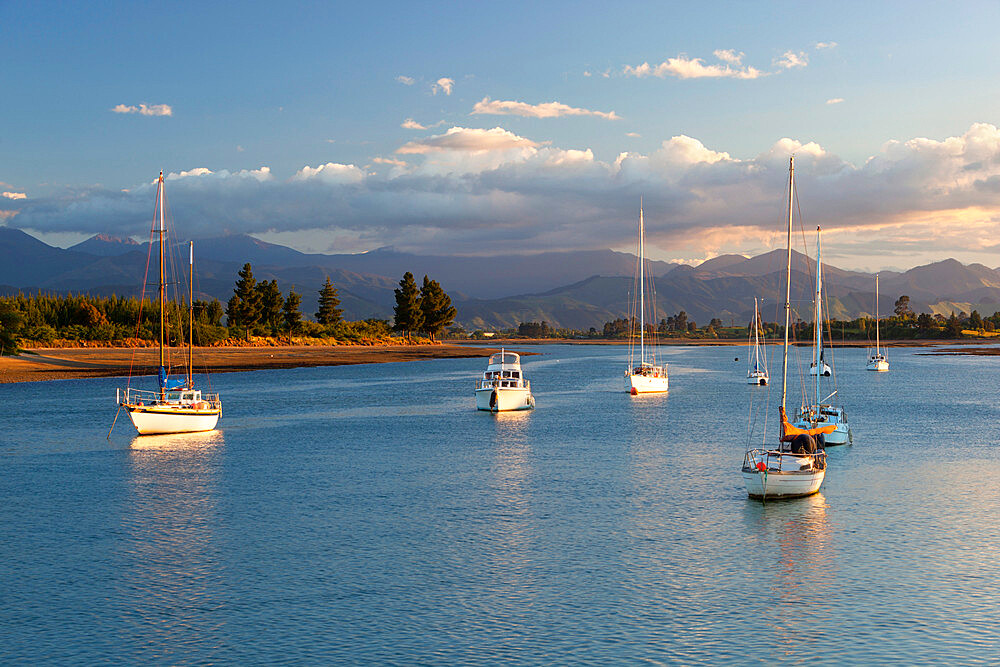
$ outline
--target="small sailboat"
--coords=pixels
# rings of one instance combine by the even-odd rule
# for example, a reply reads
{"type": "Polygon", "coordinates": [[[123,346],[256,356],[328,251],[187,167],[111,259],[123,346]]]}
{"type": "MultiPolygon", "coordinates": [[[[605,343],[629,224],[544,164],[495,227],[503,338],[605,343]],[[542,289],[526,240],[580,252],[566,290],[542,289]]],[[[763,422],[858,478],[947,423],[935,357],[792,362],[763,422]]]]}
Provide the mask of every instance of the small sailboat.
{"type": "MultiPolygon", "coordinates": [[[[657,365],[656,360],[656,350],[655,339],[647,361],[645,336],[646,332],[645,319],[646,311],[645,284],[647,276],[644,254],[644,222],[642,204],[640,203],[637,270],[635,276],[635,287],[629,320],[630,325],[629,338],[628,365],[624,377],[625,390],[632,395],[648,393],[660,393],[668,391],[669,385],[667,364],[657,365]],[[635,347],[635,338],[636,310],[639,317],[639,339],[638,356],[635,347]]],[[[655,314],[655,297],[651,294],[650,303],[650,315],[655,314]]]]}
{"type": "Polygon", "coordinates": [[[797,427],[806,429],[834,424],[834,430],[826,434],[825,446],[838,445],[851,443],[851,433],[846,413],[844,409],[829,402],[837,393],[836,389],[824,398],[821,398],[822,385],[821,378],[831,376],[830,367],[823,360],[823,344],[822,281],[820,231],[817,227],[817,257],[816,261],[817,273],[815,298],[814,321],[815,339],[813,369],[818,363],[828,370],[821,373],[811,373],[815,378],[813,404],[802,407],[796,423],[797,427]]]}
{"type": "Polygon", "coordinates": [[[131,377],[125,388],[120,388],[116,391],[119,410],[124,409],[140,435],[184,433],[207,431],[215,428],[221,415],[222,405],[218,394],[203,393],[193,386],[193,241],[190,245],[189,263],[190,273],[188,351],[185,377],[174,379],[169,377],[165,348],[166,322],[166,285],[164,273],[164,236],[166,229],[164,215],[165,201],[163,172],[158,179],[156,208],[159,214],[154,217],[153,233],[159,236],[159,345],[158,390],[141,390],[130,387],[131,377]]]}
{"type": "Polygon", "coordinates": [[[880,350],[879,317],[878,293],[879,285],[878,273],[875,276],[875,305],[876,345],[874,351],[869,348],[868,353],[868,359],[866,369],[870,371],[884,372],[889,370],[889,365],[886,354],[880,350]]]}
{"type": "Polygon", "coordinates": [[[533,409],[535,405],[535,400],[531,392],[530,383],[524,376],[521,368],[519,355],[502,349],[501,352],[490,356],[487,368],[482,378],[477,381],[475,391],[477,409],[494,412],[533,409]]]}
{"type": "Polygon", "coordinates": [[[752,350],[749,355],[749,364],[747,376],[747,383],[752,385],[765,386],[768,384],[769,380],[765,348],[760,345],[759,336],[760,326],[761,328],[757,298],[755,298],[755,303],[754,318],[751,325],[752,330],[749,337],[748,345],[752,350]]]}
{"type": "Polygon", "coordinates": [[[782,369],[782,392],[779,412],[781,437],[777,446],[749,447],[745,454],[741,472],[749,497],[760,500],[793,498],[811,495],[817,492],[825,479],[826,469],[826,455],[821,437],[834,429],[830,425],[805,429],[794,426],[788,422],[785,410],[787,386],[790,316],[792,203],[794,192],[794,156],[790,160],[788,196],[787,256],[786,279],[785,324],[782,369]]]}

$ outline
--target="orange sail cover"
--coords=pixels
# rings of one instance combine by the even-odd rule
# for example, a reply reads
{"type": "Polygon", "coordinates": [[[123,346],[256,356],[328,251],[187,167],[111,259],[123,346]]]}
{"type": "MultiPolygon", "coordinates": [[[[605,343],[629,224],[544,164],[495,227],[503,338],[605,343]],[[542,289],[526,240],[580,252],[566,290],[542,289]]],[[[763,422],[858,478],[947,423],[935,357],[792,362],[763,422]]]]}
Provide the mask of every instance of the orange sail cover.
{"type": "Polygon", "coordinates": [[[800,428],[793,425],[788,421],[783,407],[779,407],[779,415],[781,420],[782,432],[782,440],[789,439],[797,435],[807,435],[814,436],[820,434],[828,434],[833,432],[837,429],[835,424],[807,429],[800,428]]]}

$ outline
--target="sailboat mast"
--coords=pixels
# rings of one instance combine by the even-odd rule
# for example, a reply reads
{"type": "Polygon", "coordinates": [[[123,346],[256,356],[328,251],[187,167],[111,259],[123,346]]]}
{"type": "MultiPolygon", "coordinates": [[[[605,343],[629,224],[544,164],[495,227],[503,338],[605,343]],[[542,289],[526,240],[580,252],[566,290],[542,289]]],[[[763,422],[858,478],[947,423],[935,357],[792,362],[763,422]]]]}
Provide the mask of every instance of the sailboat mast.
{"type": "Polygon", "coordinates": [[[878,274],[875,275],[875,309],[876,331],[876,355],[879,355],[879,346],[880,342],[879,331],[879,310],[878,299],[879,281],[878,274]]]}
{"type": "Polygon", "coordinates": [[[817,227],[816,281],[815,308],[815,337],[816,341],[815,348],[816,367],[815,398],[818,407],[820,399],[820,379],[825,370],[825,362],[823,361],[822,346],[822,301],[821,260],[820,227],[817,227]]]}
{"type": "MultiPolygon", "coordinates": [[[[164,233],[165,229],[164,214],[164,186],[163,173],[161,169],[158,182],[159,197],[159,215],[160,219],[159,232],[159,300],[160,320],[159,343],[159,365],[161,370],[165,367],[164,358],[165,307],[164,261],[164,233]]],[[[161,382],[160,392],[161,396],[161,400],[163,400],[164,388],[161,382]]]]}
{"type": "Polygon", "coordinates": [[[758,301],[755,296],[755,310],[753,323],[754,331],[754,371],[759,371],[760,366],[759,353],[759,338],[758,334],[759,324],[759,318],[758,301]]]}
{"type": "Polygon", "coordinates": [[[790,159],[787,219],[787,243],[786,278],[786,298],[784,308],[785,319],[782,376],[781,408],[784,411],[786,405],[787,387],[788,352],[790,317],[790,288],[792,220],[794,185],[794,154],[790,159]]]}
{"type": "Polygon", "coordinates": [[[189,267],[190,271],[189,280],[189,332],[188,377],[188,387],[193,388],[193,241],[189,241],[189,267]]]}
{"type": "Polygon", "coordinates": [[[640,298],[640,348],[641,364],[645,364],[644,337],[644,239],[644,224],[642,202],[640,202],[639,241],[639,276],[640,298]]]}

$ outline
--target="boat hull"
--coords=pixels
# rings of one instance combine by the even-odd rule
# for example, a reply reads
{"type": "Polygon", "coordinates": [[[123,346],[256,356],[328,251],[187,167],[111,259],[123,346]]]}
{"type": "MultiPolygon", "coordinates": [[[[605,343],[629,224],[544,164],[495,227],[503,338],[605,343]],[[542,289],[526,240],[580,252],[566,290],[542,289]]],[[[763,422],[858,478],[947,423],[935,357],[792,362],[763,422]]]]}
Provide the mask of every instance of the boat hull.
{"type": "Polygon", "coordinates": [[[126,406],[130,419],[140,435],[183,433],[209,431],[215,429],[221,414],[221,410],[163,409],[139,408],[126,406]]]}
{"type": "Polygon", "coordinates": [[[536,405],[533,396],[528,388],[491,388],[479,389],[475,390],[477,409],[479,410],[495,412],[533,409],[536,405]]]}
{"type": "Polygon", "coordinates": [[[785,471],[769,470],[765,472],[754,469],[743,468],[742,475],[749,498],[767,500],[789,499],[808,496],[818,492],[825,478],[825,469],[816,471],[785,471]]]}
{"type": "Polygon", "coordinates": [[[889,365],[887,361],[881,360],[875,361],[870,361],[866,367],[868,371],[885,372],[889,370],[889,365]]]}
{"type": "Polygon", "coordinates": [[[769,378],[767,374],[760,372],[753,372],[748,375],[747,379],[747,383],[752,385],[765,386],[769,383],[769,378]]]}
{"type": "MultiPolygon", "coordinates": [[[[830,377],[832,373],[831,367],[827,364],[823,364],[822,371],[820,374],[824,377],[830,377]]],[[[816,365],[811,365],[809,372],[810,376],[816,376],[818,372],[816,365]]]]}
{"type": "Polygon", "coordinates": [[[625,391],[633,395],[652,393],[660,393],[667,392],[669,388],[669,381],[667,376],[649,376],[637,374],[630,374],[625,376],[624,381],[625,391]]]}

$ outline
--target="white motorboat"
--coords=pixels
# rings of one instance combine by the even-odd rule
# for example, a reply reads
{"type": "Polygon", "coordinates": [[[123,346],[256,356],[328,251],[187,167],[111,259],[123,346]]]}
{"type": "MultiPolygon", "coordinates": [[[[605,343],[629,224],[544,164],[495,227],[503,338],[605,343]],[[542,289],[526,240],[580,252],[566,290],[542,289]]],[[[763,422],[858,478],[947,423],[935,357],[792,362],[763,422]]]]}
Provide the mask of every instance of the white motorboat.
{"type": "Polygon", "coordinates": [[[751,324],[751,331],[748,342],[751,351],[749,357],[749,365],[747,375],[747,383],[752,385],[767,386],[769,379],[765,348],[760,345],[759,334],[761,325],[759,316],[758,301],[755,297],[754,319],[751,324]]]}
{"type": "Polygon", "coordinates": [[[535,400],[531,392],[530,383],[524,376],[521,368],[519,355],[502,349],[501,352],[490,356],[488,366],[481,379],[477,380],[475,390],[477,409],[494,412],[522,410],[535,408],[535,400]]]}
{"type": "MultiPolygon", "coordinates": [[[[646,340],[646,316],[647,304],[645,296],[646,280],[652,280],[645,268],[644,245],[644,222],[642,204],[640,203],[638,242],[638,259],[632,301],[630,305],[628,365],[624,375],[625,390],[632,395],[667,392],[669,387],[667,364],[658,365],[656,359],[657,346],[655,338],[656,334],[655,328],[650,332],[654,339],[647,361],[646,340]],[[638,355],[636,349],[636,314],[638,314],[638,355]]],[[[649,304],[651,319],[655,320],[655,293],[652,289],[649,304]]]]}
{"type": "MultiPolygon", "coordinates": [[[[155,390],[141,390],[131,387],[131,375],[126,387],[116,390],[116,399],[120,410],[125,409],[139,435],[183,433],[209,431],[215,428],[221,415],[222,405],[218,394],[204,393],[193,386],[193,241],[190,245],[189,264],[190,269],[189,292],[188,351],[183,378],[170,380],[165,345],[168,326],[166,318],[166,287],[164,272],[164,235],[166,231],[164,181],[162,171],[158,180],[156,209],[151,234],[158,234],[159,258],[159,365],[157,373],[159,387],[155,390]]],[[[145,298],[144,287],[141,301],[145,298]]]]}
{"type": "Polygon", "coordinates": [[[749,497],[762,500],[783,499],[807,496],[817,492],[825,479],[826,469],[826,454],[818,437],[831,431],[833,427],[827,426],[806,429],[798,428],[787,421],[785,410],[787,383],[790,318],[791,240],[794,189],[794,156],[790,160],[788,194],[787,227],[787,249],[785,319],[782,371],[782,392],[779,412],[781,436],[776,446],[750,446],[746,450],[741,472],[749,497]]]}
{"type": "Polygon", "coordinates": [[[836,388],[823,399],[821,378],[832,376],[831,368],[823,361],[823,329],[821,248],[820,239],[821,230],[817,227],[816,282],[814,317],[814,355],[813,368],[818,364],[828,369],[822,373],[811,373],[815,380],[812,404],[802,406],[795,423],[798,428],[807,429],[833,425],[835,429],[825,434],[825,446],[852,444],[852,437],[846,413],[842,407],[828,403],[837,393],[836,388]]]}
{"type": "Polygon", "coordinates": [[[878,290],[879,281],[877,273],[875,279],[875,311],[876,345],[874,351],[869,348],[868,353],[868,359],[866,369],[870,371],[884,372],[889,370],[889,365],[886,353],[880,350],[878,290]]]}

